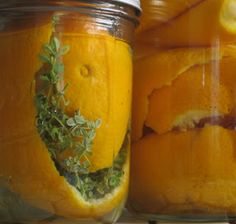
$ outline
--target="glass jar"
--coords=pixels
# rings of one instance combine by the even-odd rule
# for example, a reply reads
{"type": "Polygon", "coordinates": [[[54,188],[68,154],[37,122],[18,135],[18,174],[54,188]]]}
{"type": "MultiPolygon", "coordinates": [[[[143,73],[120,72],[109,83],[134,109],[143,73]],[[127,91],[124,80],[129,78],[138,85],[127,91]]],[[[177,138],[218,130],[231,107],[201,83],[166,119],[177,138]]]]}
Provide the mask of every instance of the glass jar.
{"type": "Polygon", "coordinates": [[[119,216],[126,198],[129,179],[130,113],[132,73],[132,63],[131,44],[134,31],[140,11],[139,6],[139,1],[103,1],[75,0],[67,1],[33,0],[0,1],[0,81],[2,85],[0,92],[0,198],[0,222],[34,222],[44,220],[50,222],[54,220],[80,222],[115,222],[119,216]]]}
{"type": "Polygon", "coordinates": [[[202,1],[194,0],[142,0],[144,12],[136,37],[136,54],[134,66],[133,114],[131,176],[129,207],[134,214],[151,220],[192,221],[235,221],[236,213],[236,91],[236,2],[232,0],[206,0],[202,1]]]}

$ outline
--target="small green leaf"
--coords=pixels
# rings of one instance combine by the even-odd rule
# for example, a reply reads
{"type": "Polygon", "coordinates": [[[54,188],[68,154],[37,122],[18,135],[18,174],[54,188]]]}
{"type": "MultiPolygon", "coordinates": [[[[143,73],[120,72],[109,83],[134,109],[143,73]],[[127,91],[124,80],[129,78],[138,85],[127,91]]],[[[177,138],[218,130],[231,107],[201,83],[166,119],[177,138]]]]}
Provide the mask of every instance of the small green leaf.
{"type": "Polygon", "coordinates": [[[76,123],[73,118],[69,118],[67,121],[67,125],[70,127],[74,127],[76,124],[76,123]]]}
{"type": "Polygon", "coordinates": [[[57,15],[53,15],[52,19],[52,23],[53,27],[55,27],[59,21],[59,16],[57,15]]]}
{"type": "Polygon", "coordinates": [[[51,64],[51,61],[49,56],[45,55],[39,55],[39,59],[43,62],[49,64],[51,64]]]}
{"type": "Polygon", "coordinates": [[[40,78],[43,82],[44,81],[50,82],[50,80],[47,75],[44,75],[40,76],[40,78]]]}
{"type": "Polygon", "coordinates": [[[82,164],[84,168],[89,168],[91,164],[89,160],[85,160],[82,164]]]}
{"type": "Polygon", "coordinates": [[[53,54],[54,56],[55,52],[52,47],[48,44],[45,44],[44,43],[43,48],[47,53],[52,54],[53,54]]]}
{"type": "Polygon", "coordinates": [[[96,120],[95,124],[96,122],[96,128],[99,128],[100,127],[102,123],[101,119],[97,119],[99,120],[96,120]]]}
{"type": "Polygon", "coordinates": [[[64,73],[64,65],[62,63],[58,62],[57,62],[54,67],[54,73],[59,74],[64,73]]]}
{"type": "Polygon", "coordinates": [[[60,42],[58,38],[54,36],[53,35],[51,42],[51,43],[53,47],[56,51],[57,53],[59,51],[60,47],[60,42]]]}
{"type": "Polygon", "coordinates": [[[88,197],[91,198],[93,198],[93,194],[94,195],[92,191],[89,191],[88,193],[88,197]]]}
{"type": "MultiPolygon", "coordinates": [[[[79,115],[75,115],[74,118],[77,124],[81,124],[81,117],[79,115]]],[[[84,124],[84,121],[82,121],[82,124],[84,124]]]]}

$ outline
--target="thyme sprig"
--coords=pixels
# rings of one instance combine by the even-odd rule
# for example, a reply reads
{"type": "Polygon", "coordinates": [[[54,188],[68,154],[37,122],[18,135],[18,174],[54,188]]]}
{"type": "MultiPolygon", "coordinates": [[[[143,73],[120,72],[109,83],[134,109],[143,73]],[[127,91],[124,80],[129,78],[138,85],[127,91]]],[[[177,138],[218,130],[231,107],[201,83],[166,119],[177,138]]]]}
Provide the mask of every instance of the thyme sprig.
{"type": "Polygon", "coordinates": [[[57,167],[61,174],[62,175],[67,179],[69,183],[76,187],[78,190],[86,200],[89,200],[102,198],[107,194],[120,185],[123,175],[124,177],[124,172],[123,170],[125,162],[127,158],[127,145],[124,145],[119,153],[115,159],[112,167],[103,169],[98,171],[94,173],[80,175],[80,176],[76,175],[76,173],[70,173],[65,170],[61,167],[57,167]]]}
{"type": "Polygon", "coordinates": [[[70,102],[65,98],[65,93],[70,84],[63,84],[64,63],[63,65],[62,57],[70,50],[70,46],[61,46],[59,39],[54,35],[49,42],[43,46],[43,53],[39,57],[44,64],[43,68],[38,72],[36,79],[36,88],[35,103],[37,111],[36,122],[37,128],[42,139],[45,143],[56,166],[60,174],[64,176],[70,184],[76,187],[85,199],[89,200],[101,198],[118,186],[121,182],[124,173],[123,168],[127,155],[127,138],[118,155],[115,159],[112,167],[100,170],[94,173],[90,173],[91,164],[89,158],[92,154],[92,148],[94,139],[96,135],[96,130],[101,126],[101,120],[92,121],[85,118],[78,109],[72,116],[67,114],[67,107],[70,102]],[[61,160],[61,157],[66,151],[70,151],[69,155],[61,160]]]}
{"type": "Polygon", "coordinates": [[[73,155],[60,161],[60,165],[69,172],[80,174],[84,174],[89,172],[90,162],[88,158],[92,153],[91,149],[96,133],[96,129],[101,125],[101,120],[91,121],[82,116],[79,110],[75,112],[74,116],[69,116],[66,112],[66,108],[69,102],[65,98],[65,92],[68,86],[62,84],[63,79],[64,67],[61,57],[69,51],[69,46],[61,46],[57,37],[53,36],[48,44],[43,45],[44,52],[40,55],[40,59],[44,64],[44,69],[41,70],[40,78],[42,87],[36,95],[35,99],[37,111],[36,124],[40,134],[47,146],[53,159],[59,161],[58,156],[64,151],[69,149],[73,151],[73,155]]]}

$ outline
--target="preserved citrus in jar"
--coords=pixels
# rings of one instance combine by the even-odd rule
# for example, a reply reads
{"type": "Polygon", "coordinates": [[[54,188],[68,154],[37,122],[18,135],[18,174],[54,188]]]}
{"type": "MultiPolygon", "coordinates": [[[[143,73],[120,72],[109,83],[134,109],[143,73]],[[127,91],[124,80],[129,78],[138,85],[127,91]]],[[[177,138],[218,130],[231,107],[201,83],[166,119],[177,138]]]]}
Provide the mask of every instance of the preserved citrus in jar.
{"type": "Polygon", "coordinates": [[[0,81],[2,85],[0,92],[1,101],[0,114],[0,221],[11,222],[36,221],[57,218],[74,220],[114,222],[118,218],[127,195],[129,176],[129,160],[130,130],[129,126],[131,97],[132,67],[131,42],[139,11],[138,4],[112,1],[108,4],[103,0],[98,3],[87,1],[63,1],[59,2],[47,1],[28,1],[22,2],[14,1],[7,3],[0,0],[0,81]]]}
{"type": "Polygon", "coordinates": [[[134,69],[133,112],[132,138],[131,181],[129,203],[129,208],[135,213],[153,220],[212,221],[222,221],[235,220],[236,208],[235,192],[236,186],[236,161],[235,157],[236,147],[236,97],[236,33],[235,12],[236,0],[189,0],[185,1],[171,0],[159,0],[149,1],[143,0],[143,7],[144,11],[141,20],[141,25],[136,34],[136,53],[134,69]]]}

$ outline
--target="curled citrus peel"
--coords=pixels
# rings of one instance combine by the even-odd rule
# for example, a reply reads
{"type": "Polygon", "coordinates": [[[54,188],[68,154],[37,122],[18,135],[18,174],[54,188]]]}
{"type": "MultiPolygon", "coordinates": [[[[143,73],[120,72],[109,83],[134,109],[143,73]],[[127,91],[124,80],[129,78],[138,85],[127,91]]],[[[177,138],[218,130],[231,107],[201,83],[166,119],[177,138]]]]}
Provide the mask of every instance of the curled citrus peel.
{"type": "MultiPolygon", "coordinates": [[[[132,138],[135,142],[143,136],[143,127],[146,123],[146,121],[149,111],[149,104],[153,94],[154,96],[156,91],[165,92],[165,88],[171,90],[173,83],[179,79],[182,79],[181,76],[186,73],[186,79],[190,73],[193,71],[195,72],[200,84],[201,74],[207,66],[209,75],[208,75],[209,85],[212,79],[211,74],[211,67],[219,61],[225,58],[230,57],[234,58],[236,51],[234,46],[228,45],[230,46],[224,46],[220,49],[216,48],[190,48],[192,50],[181,48],[170,50],[164,50],[140,59],[135,62],[134,73],[133,106],[133,108],[137,108],[133,111],[132,122],[133,120],[132,138]],[[195,67],[199,66],[199,68],[195,67]]],[[[160,103],[169,102],[165,99],[164,95],[160,95],[160,103]]],[[[164,110],[171,111],[170,107],[164,106],[159,106],[164,110]]],[[[196,85],[196,91],[198,87],[196,81],[191,81],[191,86],[189,87],[196,85]]],[[[231,106],[229,104],[229,108],[225,108],[223,113],[227,113],[231,106]]],[[[191,97],[191,89],[189,95],[183,92],[184,95],[191,97]]],[[[227,101],[232,101],[227,96],[228,93],[224,93],[226,94],[227,101]]],[[[166,116],[169,113],[165,112],[160,115],[166,116]]],[[[202,81],[205,79],[202,76],[202,81]]],[[[157,103],[157,108],[158,106],[159,100],[157,103]]],[[[226,73],[230,75],[230,72],[226,73]]],[[[235,77],[232,74],[231,77],[235,77]]],[[[173,97],[178,97],[178,93],[177,96],[173,97]]],[[[202,86],[203,90],[204,86],[202,86]]],[[[228,91],[222,90],[226,92],[228,91]]],[[[173,121],[172,125],[174,125],[173,121]]],[[[169,130],[169,128],[165,131],[169,130]]]]}

